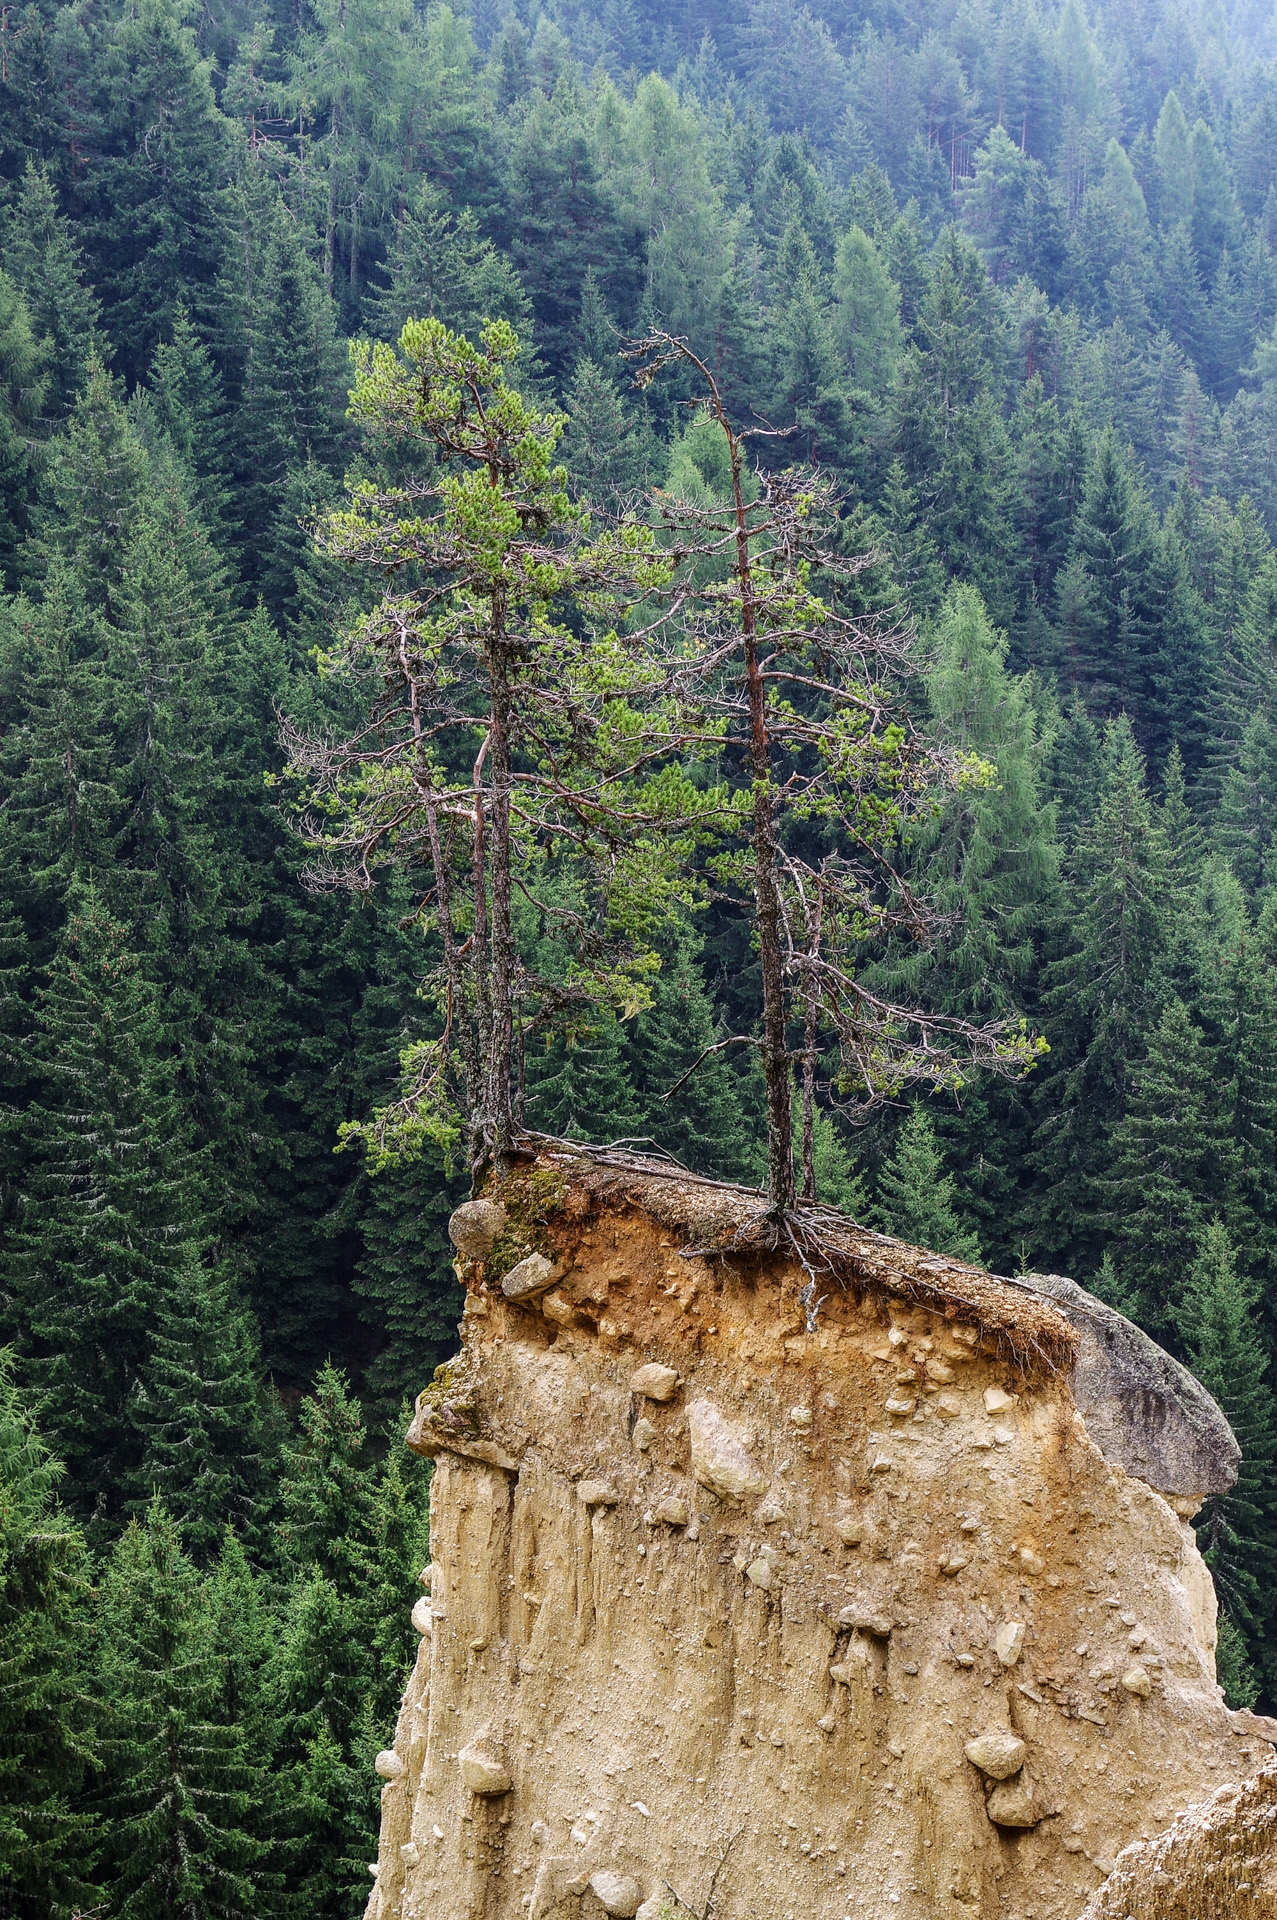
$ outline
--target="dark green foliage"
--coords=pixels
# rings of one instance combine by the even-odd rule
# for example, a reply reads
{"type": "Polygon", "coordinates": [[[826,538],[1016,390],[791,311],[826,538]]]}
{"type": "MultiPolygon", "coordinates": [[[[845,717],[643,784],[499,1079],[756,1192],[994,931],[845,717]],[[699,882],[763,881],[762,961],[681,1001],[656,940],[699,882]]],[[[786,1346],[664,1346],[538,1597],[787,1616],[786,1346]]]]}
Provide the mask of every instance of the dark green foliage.
{"type": "Polygon", "coordinates": [[[94,78],[102,150],[85,238],[94,276],[104,289],[110,336],[122,370],[134,380],[143,376],[157,344],[169,336],[182,303],[201,328],[212,330],[215,317],[215,289],[226,246],[221,194],[226,128],[215,106],[208,68],[200,61],[193,34],[173,0],[143,0],[141,7],[121,15],[105,37],[94,78]]]}
{"type": "Polygon", "coordinates": [[[79,1797],[90,1771],[93,1747],[79,1694],[77,1640],[84,1630],[90,1600],[83,1537],[57,1504],[60,1465],[50,1455],[15,1380],[12,1351],[0,1350],[0,1639],[4,1685],[0,1695],[0,1905],[15,1920],[66,1920],[78,1906],[92,1904],[97,1825],[79,1797]]]}
{"type": "Polygon", "coordinates": [[[25,300],[46,386],[42,398],[44,415],[51,420],[63,420],[82,384],[95,336],[100,303],[84,283],[83,258],[68,221],[59,209],[56,188],[47,168],[29,161],[21,183],[21,189],[9,215],[0,252],[4,269],[25,300]]]}
{"type": "Polygon", "coordinates": [[[125,1530],[111,1556],[101,1587],[99,1684],[104,1767],[99,1793],[103,1816],[103,1867],[121,1920],[160,1920],[176,1911],[204,1920],[238,1920],[258,1912],[257,1869],[261,1849],[247,1828],[253,1803],[262,1788],[261,1761],[246,1753],[243,1728],[228,1714],[218,1655],[207,1634],[206,1585],[182,1551],[176,1525],[158,1501],[125,1530]]]}
{"type": "Polygon", "coordinates": [[[886,1230],[916,1245],[932,1247],[964,1259],[980,1261],[980,1250],[976,1234],[962,1226],[955,1205],[955,1183],[946,1171],[931,1118],[922,1106],[914,1106],[900,1129],[894,1151],[883,1167],[878,1183],[878,1211],[886,1230]]]}
{"type": "MultiPolygon", "coordinates": [[[[792,463],[818,462],[836,483],[865,612],[920,624],[926,680],[906,690],[910,726],[978,764],[899,847],[898,874],[943,916],[930,944],[883,933],[856,962],[863,984],[965,1019],[1021,1011],[1050,1047],[1024,1082],[977,1081],[848,1133],[823,1060],[814,1065],[816,1194],[910,1239],[1012,1267],[1072,1270],[1192,1364],[1235,1422],[1243,1477],[1198,1523],[1222,1600],[1218,1672],[1232,1704],[1277,1702],[1277,481],[1277,86],[1247,16],[1149,6],[977,13],[615,0],[536,15],[369,0],[243,8],[143,0],[128,8],[6,7],[0,33],[0,1342],[0,1903],[19,1920],[87,1912],[358,1920],[378,1810],[371,1754],[388,1739],[415,1637],[407,1620],[427,1546],[428,1467],[400,1450],[405,1402],[454,1347],[461,1300],[445,1225],[469,1178],[434,1151],[375,1175],[339,1133],[393,1097],[402,1049],[439,1031],[422,985],[440,936],[405,882],[351,894],[309,873],[280,793],[280,719],[345,738],[367,694],[315,671],[371,588],[316,553],[312,530],[353,478],[414,470],[402,447],[360,445],[347,419],[348,337],[430,314],[475,336],[489,317],[517,328],[519,388],[564,412],[567,486],[595,522],[647,518],[653,481],[701,507],[725,495],[722,439],[673,378],[637,395],[617,349],[649,324],[687,335],[756,439],[752,499],[792,463]]],[[[754,1039],[760,974],[750,931],[714,893],[660,931],[647,1005],[581,1010],[571,1037],[522,1034],[524,1118],[557,1133],[650,1140],[700,1173],[762,1178],[762,1076],[754,1039]]],[[[518,958],[561,982],[568,963],[528,901],[518,958]]],[[[819,858],[821,822],[796,821],[789,852],[819,858]]]]}
{"type": "Polygon", "coordinates": [[[109,1522],[141,1461],[135,1404],[148,1372],[156,1318],[166,1310],[186,1248],[200,1236],[194,1188],[199,1162],[191,1160],[171,1063],[162,1050],[159,996],[138,965],[123,928],[92,894],[73,911],[35,1012],[39,1089],[30,1112],[32,1144],[30,1175],[7,1240],[3,1276],[6,1337],[19,1339],[27,1374],[46,1395],[49,1435],[68,1468],[68,1491],[85,1517],[109,1522]]]}
{"type": "Polygon", "coordinates": [[[1269,1363],[1255,1318],[1256,1290],[1239,1271],[1236,1251],[1218,1219],[1204,1227],[1183,1306],[1182,1326],[1193,1370],[1223,1406],[1243,1451],[1239,1482],[1231,1493],[1210,1500],[1201,1527],[1204,1549],[1218,1589],[1224,1616],[1245,1647],[1230,1646],[1231,1681],[1237,1690],[1236,1704],[1251,1704],[1256,1692],[1247,1670],[1254,1656],[1269,1687],[1272,1683],[1271,1625],[1275,1606],[1268,1573],[1277,1544],[1277,1512],[1274,1507],[1273,1480],[1277,1435],[1271,1388],[1266,1378],[1269,1363]]]}

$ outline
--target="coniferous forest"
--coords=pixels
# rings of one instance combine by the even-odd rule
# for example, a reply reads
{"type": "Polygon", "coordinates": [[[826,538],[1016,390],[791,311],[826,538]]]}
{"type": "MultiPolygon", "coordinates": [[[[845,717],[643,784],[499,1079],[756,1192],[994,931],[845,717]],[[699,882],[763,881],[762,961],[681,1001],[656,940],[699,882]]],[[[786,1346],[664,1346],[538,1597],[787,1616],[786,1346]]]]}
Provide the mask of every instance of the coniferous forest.
{"type": "Polygon", "coordinates": [[[1232,1705],[1277,1703],[1277,24],[1256,0],[995,0],[981,8],[865,0],[457,0],[13,0],[0,27],[0,1914],[355,1917],[367,1898],[384,1746],[416,1641],[408,1617],[428,1548],[428,1467],[400,1447],[407,1403],[456,1341],[448,1214],[526,1130],[658,1149],[793,1208],[808,1199],[1002,1272],[1065,1271],[1145,1326],[1217,1394],[1245,1450],[1240,1483],[1197,1521],[1221,1598],[1220,1675],[1232,1705]]]}

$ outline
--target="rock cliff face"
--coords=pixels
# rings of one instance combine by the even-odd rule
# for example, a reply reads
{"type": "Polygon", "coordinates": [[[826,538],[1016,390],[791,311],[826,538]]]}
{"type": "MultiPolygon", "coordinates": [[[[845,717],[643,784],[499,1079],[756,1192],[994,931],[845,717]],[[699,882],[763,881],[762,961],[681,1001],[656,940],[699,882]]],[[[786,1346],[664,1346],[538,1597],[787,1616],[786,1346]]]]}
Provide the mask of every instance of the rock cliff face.
{"type": "Polygon", "coordinates": [[[1152,1842],[1135,1844],[1119,1858],[1114,1872],[1088,1904],[1083,1920],[1272,1920],[1277,1914],[1277,1764],[1274,1760],[1247,1784],[1224,1784],[1204,1803],[1185,1810],[1173,1827],[1152,1842]]]}
{"type": "MultiPolygon", "coordinates": [[[[852,1228],[842,1217],[814,1210],[803,1248],[774,1249],[756,1197],[672,1176],[645,1163],[575,1156],[547,1145],[540,1158],[454,1222],[467,1298],[461,1353],[421,1396],[408,1443],[435,1457],[431,1562],[413,1618],[422,1640],[383,1777],[382,1837],[368,1920],[601,1920],[602,1914],[764,1920],[880,1915],[886,1920],[1046,1920],[1077,1913],[1129,1842],[1152,1836],[1217,1783],[1254,1770],[1271,1752],[1251,1723],[1233,1725],[1214,1681],[1214,1593],[1190,1531],[1158,1489],[1100,1451],[1069,1386],[1085,1350],[1069,1302],[852,1228]]],[[[1145,1417],[1161,1430],[1185,1418],[1209,1458],[1232,1445],[1221,1417],[1193,1382],[1191,1418],[1178,1406],[1176,1374],[1146,1380],[1145,1417]]]]}

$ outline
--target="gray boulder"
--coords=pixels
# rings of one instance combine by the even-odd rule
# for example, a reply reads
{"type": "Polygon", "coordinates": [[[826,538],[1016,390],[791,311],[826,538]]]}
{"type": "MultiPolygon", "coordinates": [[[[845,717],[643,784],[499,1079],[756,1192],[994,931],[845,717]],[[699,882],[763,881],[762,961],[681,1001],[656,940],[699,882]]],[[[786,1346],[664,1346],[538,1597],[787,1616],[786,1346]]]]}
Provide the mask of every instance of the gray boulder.
{"type": "Polygon", "coordinates": [[[1081,1340],[1071,1388],[1089,1433],[1107,1459],[1180,1505],[1197,1504],[1207,1495],[1227,1492],[1236,1482],[1242,1452],[1222,1410],[1194,1376],[1133,1323],[1064,1276],[1031,1274],[1018,1282],[1050,1300],[1074,1326],[1081,1340]]]}

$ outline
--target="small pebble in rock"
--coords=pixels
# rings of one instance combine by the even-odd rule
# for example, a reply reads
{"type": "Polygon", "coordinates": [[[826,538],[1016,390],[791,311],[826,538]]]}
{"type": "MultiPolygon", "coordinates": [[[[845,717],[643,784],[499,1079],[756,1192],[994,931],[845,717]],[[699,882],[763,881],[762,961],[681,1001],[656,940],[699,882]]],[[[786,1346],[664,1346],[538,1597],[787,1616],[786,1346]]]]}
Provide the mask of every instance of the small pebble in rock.
{"type": "Polygon", "coordinates": [[[678,1386],[678,1376],[675,1369],[658,1363],[650,1363],[639,1368],[630,1378],[630,1392],[634,1395],[647,1398],[660,1403],[669,1402],[678,1386]]]}
{"type": "Polygon", "coordinates": [[[537,1253],[533,1253],[517,1264],[502,1278],[501,1289],[504,1296],[515,1303],[534,1299],[546,1291],[551,1284],[555,1269],[551,1261],[537,1253]]]}
{"type": "Polygon", "coordinates": [[[613,1506],[617,1504],[617,1495],[614,1488],[605,1482],[596,1480],[583,1480],[577,1484],[577,1499],[584,1507],[613,1506]]]}
{"type": "Polygon", "coordinates": [[[746,1569],[747,1578],[757,1587],[767,1591],[773,1584],[774,1577],[772,1569],[766,1560],[759,1558],[748,1565],[746,1569]]]}
{"type": "Polygon", "coordinates": [[[641,1888],[632,1877],[610,1870],[600,1870],[590,1876],[588,1886],[607,1914],[619,1920],[632,1920],[637,1913],[642,1900],[641,1888]]]}
{"type": "Polygon", "coordinates": [[[1024,1644],[1025,1628],[1024,1623],[1012,1620],[1003,1623],[994,1636],[992,1646],[1002,1666],[1009,1668],[1014,1666],[1019,1660],[1024,1644]]]}
{"type": "Polygon", "coordinates": [[[984,1390],[983,1401],[986,1412],[991,1415],[1011,1411],[1017,1403],[1017,1396],[1012,1395],[997,1387],[990,1387],[984,1390]]]}
{"type": "Polygon", "coordinates": [[[1142,1698],[1148,1698],[1152,1691],[1152,1682],[1148,1671],[1143,1665],[1132,1665],[1122,1674],[1121,1684],[1130,1693],[1142,1698]]]}
{"type": "Polygon", "coordinates": [[[480,1796],[498,1796],[509,1792],[512,1784],[510,1776],[500,1755],[484,1744],[476,1742],[460,1751],[458,1761],[463,1781],[470,1791],[480,1796]]]}
{"type": "Polygon", "coordinates": [[[861,1604],[852,1604],[843,1608],[838,1614],[838,1625],[868,1634],[876,1638],[887,1638],[892,1632],[893,1623],[889,1616],[872,1610],[861,1604]]]}
{"type": "Polygon", "coordinates": [[[1014,1732],[1002,1729],[994,1729],[978,1735],[964,1746],[966,1759],[990,1778],[999,1781],[1009,1778],[1020,1771],[1026,1758],[1025,1743],[1014,1732]]]}

